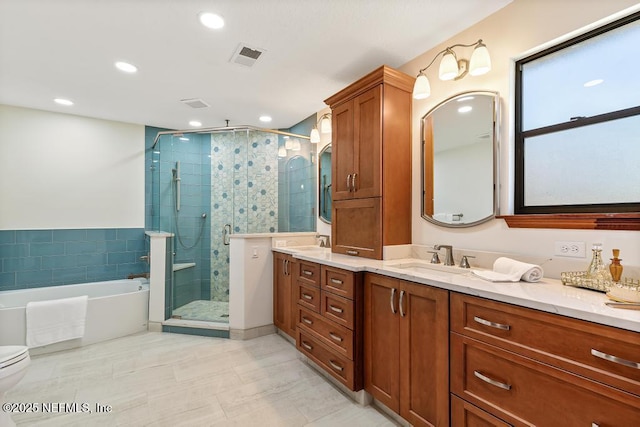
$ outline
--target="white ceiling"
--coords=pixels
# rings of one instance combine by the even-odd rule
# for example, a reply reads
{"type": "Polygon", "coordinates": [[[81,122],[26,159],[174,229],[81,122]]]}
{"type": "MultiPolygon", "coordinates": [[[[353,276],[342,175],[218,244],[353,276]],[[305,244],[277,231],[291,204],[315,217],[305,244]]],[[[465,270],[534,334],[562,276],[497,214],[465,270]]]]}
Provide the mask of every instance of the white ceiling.
{"type": "Polygon", "coordinates": [[[398,67],[508,4],[510,0],[78,0],[0,0],[0,103],[112,120],[176,129],[187,129],[189,120],[197,119],[206,127],[223,126],[228,118],[231,125],[253,125],[276,128],[288,128],[324,107],[323,100],[382,64],[398,67]],[[240,43],[266,50],[253,67],[248,68],[229,62],[240,43]],[[226,25],[222,30],[211,30],[199,25],[197,14],[202,11],[216,12],[224,17],[226,25]],[[136,75],[121,74],[113,65],[118,59],[135,64],[140,69],[136,75]],[[205,109],[192,109],[179,101],[190,98],[201,98],[211,106],[205,109]],[[71,99],[75,104],[69,108],[52,103],[56,96],[71,99]],[[258,117],[264,114],[272,116],[274,121],[267,125],[259,122],[258,117]]]}

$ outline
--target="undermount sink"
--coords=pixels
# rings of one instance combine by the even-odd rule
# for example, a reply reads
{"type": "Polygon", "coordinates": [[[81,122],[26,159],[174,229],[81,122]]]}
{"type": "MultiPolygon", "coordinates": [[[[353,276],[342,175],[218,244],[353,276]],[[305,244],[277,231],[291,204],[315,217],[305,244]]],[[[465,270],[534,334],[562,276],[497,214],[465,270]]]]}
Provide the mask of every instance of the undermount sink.
{"type": "Polygon", "coordinates": [[[287,248],[293,250],[298,251],[306,251],[304,252],[313,251],[323,252],[328,248],[313,245],[310,245],[306,246],[292,246],[287,248]]]}
{"type": "Polygon", "coordinates": [[[471,271],[469,269],[456,266],[449,266],[442,264],[434,264],[426,262],[416,261],[407,261],[395,264],[388,264],[387,267],[399,269],[414,273],[425,273],[442,272],[452,274],[463,274],[471,271]]]}

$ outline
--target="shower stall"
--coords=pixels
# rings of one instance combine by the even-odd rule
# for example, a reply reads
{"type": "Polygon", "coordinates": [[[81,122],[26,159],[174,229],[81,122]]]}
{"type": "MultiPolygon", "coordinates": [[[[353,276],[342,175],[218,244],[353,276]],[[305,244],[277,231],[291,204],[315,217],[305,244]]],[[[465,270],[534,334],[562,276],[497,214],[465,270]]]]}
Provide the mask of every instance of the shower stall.
{"type": "Polygon", "coordinates": [[[171,276],[166,294],[168,306],[164,317],[218,323],[228,323],[229,287],[229,247],[231,235],[315,230],[316,170],[316,149],[305,136],[284,132],[248,127],[226,127],[186,132],[164,131],[157,134],[152,150],[151,182],[152,188],[152,226],[155,230],[173,232],[172,251],[168,268],[171,276]]]}

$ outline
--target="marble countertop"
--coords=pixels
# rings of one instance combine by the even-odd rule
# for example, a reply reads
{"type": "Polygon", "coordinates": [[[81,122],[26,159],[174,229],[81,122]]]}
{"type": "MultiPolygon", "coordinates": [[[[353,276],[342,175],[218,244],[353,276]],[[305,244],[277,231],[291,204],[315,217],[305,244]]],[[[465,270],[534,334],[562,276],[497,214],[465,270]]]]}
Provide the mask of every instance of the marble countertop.
{"type": "Polygon", "coordinates": [[[519,282],[513,283],[494,283],[479,278],[469,271],[451,273],[443,271],[424,269],[408,269],[398,268],[399,264],[416,263],[425,263],[425,260],[407,258],[384,261],[373,260],[332,253],[329,248],[322,248],[310,246],[271,248],[275,251],[289,254],[296,258],[356,272],[363,271],[375,273],[400,279],[485,298],[610,326],[640,332],[640,310],[621,309],[608,307],[604,303],[609,300],[604,293],[562,285],[561,280],[544,278],[536,283],[519,282]]]}

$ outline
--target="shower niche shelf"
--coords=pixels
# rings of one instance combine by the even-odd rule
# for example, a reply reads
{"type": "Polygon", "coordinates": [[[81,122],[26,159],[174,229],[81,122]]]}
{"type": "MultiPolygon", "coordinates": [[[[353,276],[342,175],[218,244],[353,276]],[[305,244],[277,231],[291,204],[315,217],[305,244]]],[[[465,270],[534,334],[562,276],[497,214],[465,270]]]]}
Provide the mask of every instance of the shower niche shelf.
{"type": "Polygon", "coordinates": [[[173,266],[173,270],[174,272],[186,269],[195,267],[196,265],[197,264],[192,262],[189,262],[185,263],[174,263],[173,266]]]}

